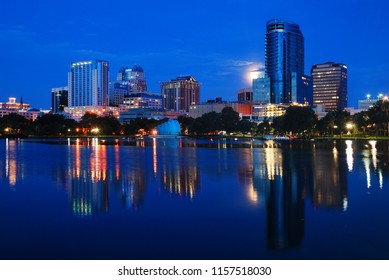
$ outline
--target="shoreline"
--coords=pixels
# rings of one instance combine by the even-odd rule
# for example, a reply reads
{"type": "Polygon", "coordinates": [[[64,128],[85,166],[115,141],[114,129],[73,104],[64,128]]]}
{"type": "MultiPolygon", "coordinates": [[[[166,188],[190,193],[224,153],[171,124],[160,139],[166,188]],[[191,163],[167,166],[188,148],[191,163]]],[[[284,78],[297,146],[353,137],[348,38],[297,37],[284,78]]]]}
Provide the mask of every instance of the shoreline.
{"type": "Polygon", "coordinates": [[[252,140],[265,140],[263,141],[274,140],[287,142],[304,141],[312,141],[329,140],[327,141],[336,140],[352,140],[359,141],[364,140],[389,141],[389,136],[357,136],[349,135],[319,136],[315,136],[307,138],[300,137],[291,139],[265,139],[264,136],[256,136],[234,135],[183,135],[177,136],[163,135],[153,136],[155,135],[150,135],[139,137],[132,135],[87,135],[89,136],[81,135],[83,136],[75,135],[57,135],[59,136],[51,135],[44,135],[40,136],[36,135],[0,135],[0,139],[69,139],[89,139],[93,138],[104,139],[135,139],[133,140],[149,138],[168,139],[182,138],[203,139],[213,139],[211,140],[219,139],[252,140]]]}

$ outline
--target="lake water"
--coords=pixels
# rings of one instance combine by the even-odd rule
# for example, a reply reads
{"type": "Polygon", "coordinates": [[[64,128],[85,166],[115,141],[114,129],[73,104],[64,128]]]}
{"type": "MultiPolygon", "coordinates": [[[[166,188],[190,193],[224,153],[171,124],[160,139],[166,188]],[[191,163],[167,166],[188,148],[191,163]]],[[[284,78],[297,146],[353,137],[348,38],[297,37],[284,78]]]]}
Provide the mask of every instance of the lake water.
{"type": "Polygon", "coordinates": [[[389,142],[337,141],[280,143],[232,139],[146,139],[137,140],[125,139],[0,139],[0,259],[389,259],[389,142]]]}

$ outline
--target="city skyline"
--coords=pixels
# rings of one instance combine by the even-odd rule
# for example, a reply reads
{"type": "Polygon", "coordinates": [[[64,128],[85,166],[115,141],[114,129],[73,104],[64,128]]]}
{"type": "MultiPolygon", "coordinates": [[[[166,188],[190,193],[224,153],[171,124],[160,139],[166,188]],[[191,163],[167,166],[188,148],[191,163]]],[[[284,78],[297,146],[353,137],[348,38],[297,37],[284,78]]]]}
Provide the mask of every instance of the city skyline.
{"type": "Polygon", "coordinates": [[[1,67],[0,99],[5,100],[12,96],[18,100],[22,97],[34,107],[49,109],[51,101],[51,89],[67,85],[67,67],[73,61],[98,59],[110,61],[110,81],[114,80],[120,67],[140,64],[144,69],[150,92],[160,93],[160,83],[181,75],[191,75],[201,83],[201,101],[221,97],[226,100],[237,100],[237,91],[250,85],[250,72],[264,67],[266,22],[274,18],[284,19],[298,24],[303,32],[305,41],[305,73],[314,65],[331,61],[347,64],[349,74],[348,106],[357,108],[357,102],[369,93],[375,96],[381,93],[388,93],[389,55],[385,50],[389,40],[383,35],[389,19],[385,18],[385,12],[389,6],[385,1],[363,1],[358,5],[350,5],[350,1],[330,1],[309,5],[304,1],[284,1],[280,3],[265,3],[250,0],[211,2],[197,1],[195,5],[176,1],[139,3],[129,4],[125,1],[117,1],[110,7],[101,2],[81,2],[71,1],[55,3],[44,1],[33,4],[25,0],[20,3],[4,3],[0,13],[0,44],[3,50],[0,54],[1,67]],[[104,14],[103,19],[95,17],[100,13],[104,14]]]}

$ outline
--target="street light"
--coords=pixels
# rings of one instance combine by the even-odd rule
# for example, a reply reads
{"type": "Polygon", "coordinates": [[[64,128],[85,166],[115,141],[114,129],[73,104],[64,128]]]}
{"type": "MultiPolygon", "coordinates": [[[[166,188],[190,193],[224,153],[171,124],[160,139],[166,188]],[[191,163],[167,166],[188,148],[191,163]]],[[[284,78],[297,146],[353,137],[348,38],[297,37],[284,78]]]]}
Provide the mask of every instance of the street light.
{"type": "Polygon", "coordinates": [[[347,123],[346,126],[347,131],[348,130],[347,134],[350,135],[351,134],[350,130],[351,131],[353,127],[353,124],[351,123],[347,123]]]}
{"type": "Polygon", "coordinates": [[[99,128],[96,127],[96,128],[91,129],[91,133],[92,132],[97,134],[99,132],[99,128]]]}

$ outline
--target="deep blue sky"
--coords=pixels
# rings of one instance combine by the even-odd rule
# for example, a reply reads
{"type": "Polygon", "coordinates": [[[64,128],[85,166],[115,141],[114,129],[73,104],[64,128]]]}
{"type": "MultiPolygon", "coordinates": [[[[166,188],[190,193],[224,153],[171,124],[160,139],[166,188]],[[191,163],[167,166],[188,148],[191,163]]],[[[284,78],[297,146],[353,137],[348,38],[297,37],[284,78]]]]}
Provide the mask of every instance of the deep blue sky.
{"type": "Polygon", "coordinates": [[[130,66],[140,64],[145,71],[149,92],[160,93],[159,83],[181,75],[193,75],[201,84],[201,101],[220,96],[227,100],[237,100],[237,89],[249,86],[248,72],[264,65],[264,37],[267,21],[273,18],[287,19],[300,25],[305,39],[305,73],[309,74],[312,64],[330,61],[341,62],[348,66],[349,80],[349,106],[357,107],[357,100],[365,97],[368,92],[374,96],[381,92],[389,93],[389,4],[384,0],[365,0],[353,1],[337,0],[315,1],[292,1],[232,0],[216,1],[206,0],[190,1],[166,1],[154,0],[132,1],[124,0],[114,1],[83,0],[51,1],[12,1],[0,0],[0,101],[6,101],[11,95],[37,108],[50,108],[50,88],[67,85],[67,74],[69,62],[94,58],[110,61],[110,75],[113,80],[121,65],[130,66]]]}

